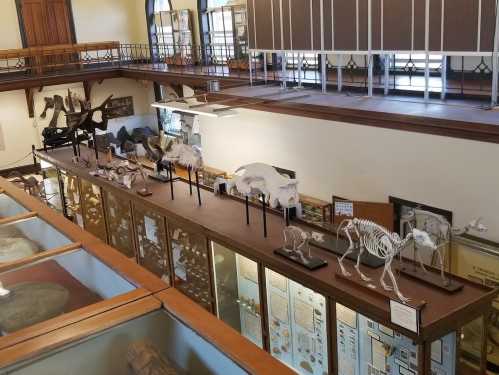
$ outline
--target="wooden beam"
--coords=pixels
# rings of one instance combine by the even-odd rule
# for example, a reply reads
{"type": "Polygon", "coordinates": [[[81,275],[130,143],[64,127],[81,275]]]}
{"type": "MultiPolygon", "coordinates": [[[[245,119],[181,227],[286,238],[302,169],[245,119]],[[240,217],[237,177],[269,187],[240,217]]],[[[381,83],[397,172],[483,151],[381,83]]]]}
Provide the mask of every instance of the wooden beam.
{"type": "Polygon", "coordinates": [[[35,117],[34,110],[34,90],[30,88],[26,88],[25,91],[26,100],[27,104],[29,118],[33,118],[35,117]]]}
{"type": "Polygon", "coordinates": [[[91,94],[92,88],[95,82],[93,81],[83,81],[83,84],[84,90],[85,99],[88,103],[91,99],[91,94]]]}

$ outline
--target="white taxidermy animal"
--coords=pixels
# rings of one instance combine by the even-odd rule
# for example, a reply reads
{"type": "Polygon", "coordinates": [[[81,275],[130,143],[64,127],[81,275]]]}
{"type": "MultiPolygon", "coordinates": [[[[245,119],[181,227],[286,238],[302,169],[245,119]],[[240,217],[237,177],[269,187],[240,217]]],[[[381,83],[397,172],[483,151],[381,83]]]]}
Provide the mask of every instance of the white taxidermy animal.
{"type": "Polygon", "coordinates": [[[400,300],[405,303],[409,301],[400,291],[395,277],[392,271],[391,266],[393,260],[411,239],[426,246],[436,249],[436,246],[426,232],[414,228],[403,240],[399,235],[369,220],[353,218],[355,219],[344,220],[338,228],[337,235],[343,230],[349,241],[349,247],[342,257],[338,258],[341,271],[344,276],[352,276],[346,270],[343,264],[345,257],[352,253],[355,247],[352,237],[352,233],[356,235],[360,243],[360,248],[356,263],[355,268],[361,279],[367,282],[372,280],[360,271],[360,259],[365,249],[372,255],[385,261],[385,265],[380,279],[380,283],[383,288],[388,291],[393,290],[400,300]],[[385,278],[388,273],[392,286],[386,285],[385,278]]]}
{"type": "Polygon", "coordinates": [[[215,183],[215,193],[219,193],[219,188],[221,184],[226,183],[228,193],[235,187],[238,192],[246,196],[254,196],[259,194],[263,194],[269,199],[269,203],[272,208],[276,208],[279,204],[283,208],[288,208],[297,207],[297,217],[301,216],[301,206],[297,186],[299,180],[287,178],[283,176],[272,166],[262,163],[253,163],[241,167],[236,170],[236,174],[242,172],[242,175],[237,175],[233,178],[228,180],[218,178],[215,183]]]}
{"type": "Polygon", "coordinates": [[[0,238],[0,264],[2,263],[11,262],[31,256],[39,252],[39,249],[34,242],[25,238],[17,238],[0,238]]]}
{"type": "Polygon", "coordinates": [[[288,226],[283,229],[284,241],[284,249],[287,250],[293,254],[299,256],[302,260],[306,262],[306,256],[311,259],[310,247],[309,243],[311,239],[317,242],[324,242],[324,233],[313,232],[309,233],[296,226],[288,226]]]}
{"type": "Polygon", "coordinates": [[[179,163],[178,164],[196,171],[202,168],[203,162],[201,150],[198,146],[192,145],[178,144],[174,144],[171,148],[166,154],[163,158],[164,161],[175,163],[179,163]]]}
{"type": "MultiPolygon", "coordinates": [[[[487,227],[482,222],[482,218],[475,219],[462,228],[453,228],[447,219],[443,216],[429,211],[419,209],[415,209],[403,218],[408,222],[411,229],[418,225],[427,233],[429,233],[431,240],[436,246],[434,247],[429,243],[415,241],[419,246],[431,249],[432,253],[432,258],[438,257],[441,276],[444,285],[448,285],[449,281],[445,274],[445,248],[450,242],[453,235],[460,235],[465,234],[471,231],[475,231],[481,233],[487,231],[487,227]]],[[[428,273],[423,261],[417,245],[414,247],[415,257],[424,271],[428,273]]]]}

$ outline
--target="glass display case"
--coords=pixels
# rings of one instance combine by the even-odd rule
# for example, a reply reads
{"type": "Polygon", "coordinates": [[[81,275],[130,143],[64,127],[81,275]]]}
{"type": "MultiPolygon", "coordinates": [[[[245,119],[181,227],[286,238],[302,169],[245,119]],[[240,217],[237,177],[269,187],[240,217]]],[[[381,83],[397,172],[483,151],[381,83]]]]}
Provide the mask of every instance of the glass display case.
{"type": "Polygon", "coordinates": [[[64,190],[66,217],[82,228],[84,227],[83,219],[83,215],[81,202],[80,185],[79,179],[77,176],[65,171],[60,170],[60,176],[64,190]]]}
{"type": "Polygon", "coordinates": [[[84,229],[91,233],[103,241],[107,243],[107,236],[106,227],[101,190],[99,186],[93,184],[82,178],[80,179],[81,185],[82,211],[83,215],[84,229]]]}
{"type": "Polygon", "coordinates": [[[72,243],[72,241],[41,219],[37,217],[33,217],[12,222],[4,225],[0,225],[0,264],[15,261],[32,256],[40,252],[48,250],[57,249],[72,243]]]}
{"type": "Polygon", "coordinates": [[[133,213],[136,232],[137,253],[138,263],[162,279],[165,283],[170,284],[171,280],[166,231],[165,218],[157,213],[150,210],[138,203],[133,203],[133,213]]]}
{"type": "MultiPolygon", "coordinates": [[[[413,340],[340,304],[336,304],[338,365],[338,373],[346,375],[369,375],[373,374],[400,375],[412,375],[421,373],[419,353],[419,348],[413,340]]],[[[431,344],[431,374],[440,375],[450,375],[455,374],[457,337],[454,331],[431,344]]]]}
{"type": "Polygon", "coordinates": [[[103,192],[106,214],[106,222],[108,226],[108,234],[109,244],[129,258],[135,258],[135,251],[132,219],[131,202],[108,191],[103,192]]]}
{"type": "Polygon", "coordinates": [[[27,213],[30,212],[26,208],[10,197],[6,194],[0,192],[0,219],[27,213]]]}
{"type": "Polygon", "coordinates": [[[5,290],[0,298],[0,331],[2,336],[8,336],[33,325],[57,318],[82,308],[132,291],[136,288],[95,257],[81,249],[67,252],[21,267],[6,272],[0,273],[0,282],[5,290]]]}
{"type": "Polygon", "coordinates": [[[258,346],[263,348],[262,329],[262,317],[260,293],[259,271],[257,263],[215,242],[211,241],[211,245],[213,268],[217,317],[229,325],[258,346]]]}
{"type": "Polygon", "coordinates": [[[330,373],[328,355],[328,338],[326,298],[322,295],[311,290],[294,281],[289,279],[274,271],[266,268],[266,282],[270,344],[271,354],[296,371],[300,374],[324,375],[330,373]]]}
{"type": "Polygon", "coordinates": [[[42,374],[61,375],[77,375],[142,374],[152,374],[157,372],[150,371],[150,360],[152,353],[164,363],[168,363],[167,367],[176,371],[167,373],[204,375],[219,374],[241,375],[248,374],[240,366],[193,330],[182,323],[174,316],[163,310],[157,310],[98,333],[90,337],[68,344],[44,354],[1,370],[0,374],[23,375],[38,375],[42,374]],[[143,369],[141,373],[132,370],[131,362],[136,371],[138,366],[143,369]]]}
{"type": "Polygon", "coordinates": [[[42,159],[40,161],[41,173],[43,177],[43,190],[46,204],[50,207],[60,212],[64,211],[63,210],[61,192],[61,187],[59,181],[59,171],[55,166],[48,162],[42,159]]]}
{"type": "Polygon", "coordinates": [[[174,275],[173,281],[176,288],[212,313],[214,301],[211,286],[210,264],[206,237],[189,230],[168,219],[168,226],[174,275]]]}

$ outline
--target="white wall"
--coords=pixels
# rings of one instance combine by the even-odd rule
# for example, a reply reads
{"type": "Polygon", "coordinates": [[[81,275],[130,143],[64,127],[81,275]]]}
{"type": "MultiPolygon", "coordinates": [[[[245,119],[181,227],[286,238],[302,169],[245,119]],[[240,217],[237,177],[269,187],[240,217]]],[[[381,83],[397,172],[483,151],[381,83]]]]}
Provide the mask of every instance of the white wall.
{"type": "Polygon", "coordinates": [[[15,0],[2,0],[0,8],[0,49],[13,49],[22,47],[22,43],[20,33],[16,7],[15,0]]]}
{"type": "Polygon", "coordinates": [[[259,161],[296,171],[300,182],[299,189],[302,193],[330,201],[333,194],[357,200],[376,201],[387,201],[390,195],[454,211],[456,225],[463,225],[476,216],[483,216],[491,231],[484,236],[499,242],[499,196],[498,192],[499,182],[499,145],[444,137],[385,129],[248,110],[238,109],[238,117],[219,119],[204,117],[200,118],[204,159],[206,165],[231,172],[243,164],[259,161]]]}

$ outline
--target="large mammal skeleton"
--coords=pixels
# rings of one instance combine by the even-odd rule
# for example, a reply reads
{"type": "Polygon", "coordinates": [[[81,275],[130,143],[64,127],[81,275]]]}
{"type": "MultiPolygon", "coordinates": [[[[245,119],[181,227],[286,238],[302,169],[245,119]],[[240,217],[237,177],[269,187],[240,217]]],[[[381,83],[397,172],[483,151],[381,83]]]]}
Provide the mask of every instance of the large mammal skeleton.
{"type": "Polygon", "coordinates": [[[360,244],[360,248],[356,263],[355,268],[361,279],[367,282],[372,280],[360,271],[360,259],[365,250],[372,255],[386,261],[380,280],[380,284],[387,291],[393,290],[400,300],[405,303],[409,301],[400,291],[395,277],[391,268],[392,261],[395,257],[406,246],[409,241],[413,239],[418,243],[427,247],[436,248],[436,246],[426,232],[414,228],[403,240],[399,235],[369,220],[355,218],[350,220],[346,220],[341,223],[338,229],[338,234],[343,230],[349,241],[349,246],[347,250],[339,260],[339,265],[344,276],[352,276],[345,268],[343,264],[344,259],[355,250],[355,246],[352,234],[356,235],[360,244]],[[390,286],[385,282],[385,278],[388,273],[392,286],[390,286]]]}

